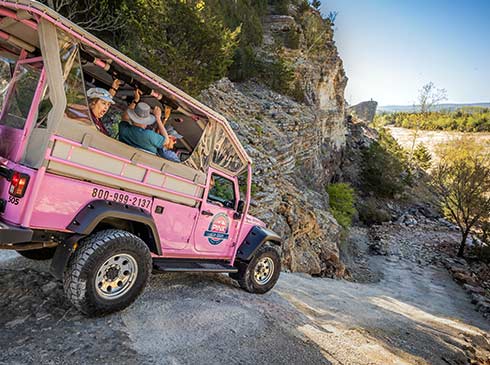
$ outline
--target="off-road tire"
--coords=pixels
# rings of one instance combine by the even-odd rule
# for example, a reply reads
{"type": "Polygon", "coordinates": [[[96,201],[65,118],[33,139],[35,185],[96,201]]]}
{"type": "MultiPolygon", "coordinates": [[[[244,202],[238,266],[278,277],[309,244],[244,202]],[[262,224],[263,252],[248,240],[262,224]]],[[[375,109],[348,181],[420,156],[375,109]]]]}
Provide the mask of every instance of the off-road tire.
{"type": "Polygon", "coordinates": [[[56,247],[47,247],[49,248],[45,248],[28,250],[17,251],[17,253],[26,258],[33,260],[41,260],[39,261],[52,259],[56,250],[56,247]]]}
{"type": "Polygon", "coordinates": [[[237,280],[241,288],[251,293],[264,294],[273,288],[279,278],[281,267],[281,262],[280,255],[274,247],[267,245],[262,245],[257,251],[250,262],[246,263],[238,263],[238,267],[239,271],[236,275],[238,280],[237,280]],[[258,266],[263,260],[269,258],[273,264],[273,271],[269,279],[266,283],[262,284],[257,281],[255,275],[254,275],[258,266]]]}
{"type": "Polygon", "coordinates": [[[97,232],[85,238],[70,259],[64,273],[64,288],[65,294],[75,307],[88,316],[99,316],[122,310],[132,304],[141,293],[146,285],[151,271],[151,256],[147,245],[138,237],[128,232],[121,230],[110,229],[97,232]],[[136,265],[137,272],[131,285],[120,297],[108,299],[99,293],[96,287],[96,277],[106,261],[118,254],[131,257],[136,265]]]}

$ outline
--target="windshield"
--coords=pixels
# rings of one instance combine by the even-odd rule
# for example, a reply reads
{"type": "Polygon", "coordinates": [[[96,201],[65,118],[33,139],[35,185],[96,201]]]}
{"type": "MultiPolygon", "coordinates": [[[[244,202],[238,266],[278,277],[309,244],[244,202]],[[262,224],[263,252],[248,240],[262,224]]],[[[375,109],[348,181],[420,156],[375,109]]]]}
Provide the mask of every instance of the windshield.
{"type": "Polygon", "coordinates": [[[24,129],[28,118],[35,117],[30,115],[31,108],[41,75],[43,64],[40,57],[15,61],[0,54],[0,103],[1,107],[0,120],[0,156],[16,161],[20,158],[20,154],[24,146],[23,141],[25,137],[24,129]]]}
{"type": "Polygon", "coordinates": [[[19,129],[23,129],[25,125],[34,95],[40,76],[42,67],[42,63],[18,63],[14,71],[12,61],[0,57],[0,102],[2,109],[0,119],[0,124],[19,129]]]}
{"type": "Polygon", "coordinates": [[[11,81],[14,68],[15,64],[15,61],[10,60],[6,58],[0,56],[0,110],[4,109],[3,108],[4,102],[6,99],[8,89],[10,81],[11,81]]]}

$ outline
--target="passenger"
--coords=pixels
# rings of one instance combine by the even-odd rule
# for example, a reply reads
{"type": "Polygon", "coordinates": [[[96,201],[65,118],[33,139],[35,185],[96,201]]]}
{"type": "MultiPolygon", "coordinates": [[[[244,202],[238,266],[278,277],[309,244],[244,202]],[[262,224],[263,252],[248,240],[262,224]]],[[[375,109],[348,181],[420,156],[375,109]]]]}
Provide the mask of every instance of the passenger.
{"type": "Polygon", "coordinates": [[[178,139],[184,138],[171,126],[168,127],[166,127],[167,133],[169,137],[167,142],[163,148],[158,149],[158,154],[159,156],[171,161],[181,163],[180,159],[177,154],[173,150],[178,139]]]}
{"type": "Polygon", "coordinates": [[[113,100],[113,96],[115,95],[120,84],[120,80],[115,79],[109,91],[99,87],[87,89],[87,97],[89,101],[90,116],[99,131],[109,136],[109,133],[104,125],[101,120],[101,119],[107,112],[112,104],[116,104],[113,100]]]}
{"type": "Polygon", "coordinates": [[[151,114],[151,109],[149,105],[143,102],[139,102],[134,109],[128,108],[127,114],[132,124],[130,124],[126,121],[122,121],[119,125],[119,140],[129,145],[142,149],[151,153],[157,154],[158,148],[163,148],[169,138],[164,126],[170,115],[172,109],[165,107],[165,117],[164,121],[161,120],[162,112],[159,107],[154,107],[154,115],[151,114]],[[146,128],[155,122],[156,121],[160,134],[146,128]]]}

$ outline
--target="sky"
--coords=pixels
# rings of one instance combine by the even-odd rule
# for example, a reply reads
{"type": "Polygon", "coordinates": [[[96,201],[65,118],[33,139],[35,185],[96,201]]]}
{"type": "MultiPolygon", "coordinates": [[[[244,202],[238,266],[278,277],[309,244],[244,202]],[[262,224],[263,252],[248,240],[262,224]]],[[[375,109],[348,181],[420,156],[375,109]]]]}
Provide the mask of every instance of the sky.
{"type": "Polygon", "coordinates": [[[334,39],[344,62],[344,68],[349,79],[345,96],[350,105],[373,98],[381,105],[412,105],[416,102],[419,91],[423,85],[432,82],[439,88],[447,89],[448,103],[459,103],[490,102],[490,0],[323,0],[321,10],[325,16],[331,11],[338,12],[334,27],[335,31],[334,39]]]}

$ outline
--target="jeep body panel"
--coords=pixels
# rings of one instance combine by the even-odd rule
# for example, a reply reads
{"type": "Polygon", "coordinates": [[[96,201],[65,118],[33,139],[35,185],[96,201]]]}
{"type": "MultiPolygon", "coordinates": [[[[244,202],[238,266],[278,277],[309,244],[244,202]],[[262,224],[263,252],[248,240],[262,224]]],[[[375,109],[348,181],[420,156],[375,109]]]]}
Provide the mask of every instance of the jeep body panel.
{"type": "MultiPolygon", "coordinates": [[[[239,254],[239,259],[246,259],[267,237],[276,241],[274,234],[266,232],[264,223],[248,215],[252,177],[251,160],[225,118],[42,4],[27,0],[0,0],[0,10],[14,21],[15,28],[10,29],[8,23],[2,32],[13,32],[12,38],[22,51],[9,61],[17,67],[31,67],[36,76],[30,105],[20,128],[3,123],[6,111],[0,116],[0,138],[9,142],[0,147],[0,165],[30,177],[23,197],[14,197],[9,191],[12,182],[0,177],[0,220],[13,229],[61,232],[77,239],[117,220],[133,221],[149,227],[156,247],[152,251],[153,257],[194,260],[223,260],[233,265],[239,247],[246,241],[254,246],[239,254]],[[185,119],[189,134],[187,144],[188,158],[180,163],[172,162],[129,146],[100,132],[90,119],[84,121],[71,117],[66,111],[70,106],[65,87],[70,68],[64,69],[62,52],[67,44],[74,52],[72,67],[78,67],[82,74],[105,76],[93,81],[94,86],[111,76],[106,70],[116,69],[118,76],[133,80],[151,97],[173,107],[174,112],[185,119]],[[212,192],[216,180],[224,182],[230,197],[219,201],[212,192]],[[45,120],[41,122],[36,119],[40,113],[41,103],[47,97],[51,104],[45,120]],[[247,174],[245,192],[239,188],[239,174],[247,174]]],[[[71,243],[58,246],[55,263],[57,276],[73,247],[71,243]]],[[[16,91],[16,80],[13,76],[8,85],[6,100],[16,91]]],[[[82,77],[82,95],[86,102],[86,86],[82,77]]]]}

